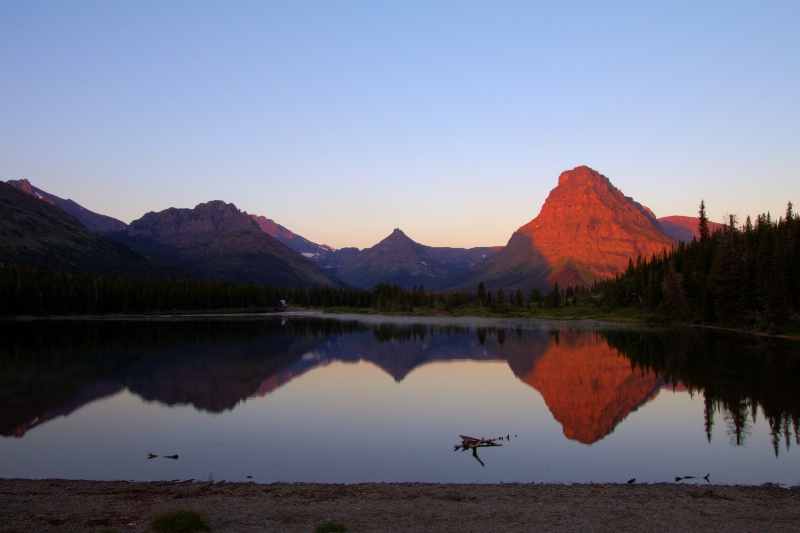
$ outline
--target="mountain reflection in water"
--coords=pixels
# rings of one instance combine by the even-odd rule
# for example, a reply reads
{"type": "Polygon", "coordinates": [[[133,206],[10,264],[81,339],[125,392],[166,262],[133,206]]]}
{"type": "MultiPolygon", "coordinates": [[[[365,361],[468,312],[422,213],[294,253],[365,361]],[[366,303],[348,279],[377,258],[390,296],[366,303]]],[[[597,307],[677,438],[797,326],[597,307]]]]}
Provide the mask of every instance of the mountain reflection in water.
{"type": "Polygon", "coordinates": [[[656,396],[663,382],[654,372],[647,370],[639,372],[632,369],[630,361],[615,348],[610,347],[601,332],[594,335],[567,330],[554,337],[543,356],[537,361],[533,370],[519,379],[540,391],[553,417],[561,423],[566,437],[587,444],[598,441],[613,431],[616,426],[643,403],[656,396]]]}
{"type": "Polygon", "coordinates": [[[417,323],[320,317],[266,316],[217,319],[0,321],[2,348],[0,355],[0,432],[7,437],[23,437],[30,429],[70,414],[83,406],[127,389],[144,400],[170,406],[187,405],[211,414],[234,410],[247,399],[267,396],[302,375],[335,362],[369,362],[400,383],[422,365],[460,361],[504,361],[519,380],[537,391],[568,439],[589,445],[604,439],[634,411],[655,398],[664,387],[704,397],[705,431],[709,443],[714,435],[714,413],[721,412],[732,444],[744,445],[760,412],[768,422],[774,453],[800,443],[800,394],[800,360],[797,343],[703,330],[602,326],[590,323],[442,321],[420,319],[417,323]]]}

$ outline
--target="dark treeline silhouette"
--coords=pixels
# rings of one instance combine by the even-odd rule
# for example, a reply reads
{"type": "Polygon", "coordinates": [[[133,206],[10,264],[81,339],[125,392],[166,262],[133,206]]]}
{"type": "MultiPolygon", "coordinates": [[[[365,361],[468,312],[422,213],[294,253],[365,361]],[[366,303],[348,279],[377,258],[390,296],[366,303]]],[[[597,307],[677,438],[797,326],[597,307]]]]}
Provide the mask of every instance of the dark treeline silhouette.
{"type": "Polygon", "coordinates": [[[138,276],[102,275],[87,273],[69,273],[30,267],[8,265],[0,269],[0,316],[14,316],[134,314],[168,313],[172,311],[235,310],[269,311],[279,308],[284,301],[287,305],[323,308],[371,308],[379,312],[408,313],[419,307],[445,313],[470,305],[471,296],[464,292],[426,291],[422,286],[407,290],[398,285],[379,284],[371,291],[353,288],[307,287],[287,288],[222,281],[160,278],[155,276],[138,276]]]}
{"type": "Polygon", "coordinates": [[[10,265],[0,269],[0,315],[8,316],[25,315],[97,315],[117,313],[142,314],[174,311],[242,309],[273,310],[283,301],[291,305],[322,307],[369,307],[372,293],[358,289],[312,288],[283,288],[223,281],[160,278],[153,276],[139,276],[101,275],[86,273],[71,273],[10,265]]]}
{"type": "Polygon", "coordinates": [[[732,216],[722,230],[709,233],[704,205],[701,201],[699,221],[700,238],[688,243],[680,242],[676,248],[651,257],[631,260],[626,271],[613,279],[596,283],[593,292],[601,292],[603,304],[610,308],[633,307],[659,315],[665,319],[702,324],[744,327],[760,330],[800,324],[800,217],[792,212],[792,203],[788,205],[786,216],[774,221],[769,214],[758,216],[753,224],[749,216],[743,226],[737,227],[736,217],[732,216]]]}
{"type": "Polygon", "coordinates": [[[792,341],[702,329],[688,331],[664,330],[635,335],[622,331],[606,331],[601,333],[610,345],[631,360],[632,367],[653,371],[666,382],[685,387],[693,394],[702,394],[705,404],[705,432],[710,443],[714,432],[714,415],[721,412],[725,423],[725,431],[733,445],[744,445],[759,415],[759,409],[769,425],[774,451],[778,456],[782,442],[788,451],[792,442],[800,447],[800,396],[796,393],[800,385],[800,346],[792,341]]]}

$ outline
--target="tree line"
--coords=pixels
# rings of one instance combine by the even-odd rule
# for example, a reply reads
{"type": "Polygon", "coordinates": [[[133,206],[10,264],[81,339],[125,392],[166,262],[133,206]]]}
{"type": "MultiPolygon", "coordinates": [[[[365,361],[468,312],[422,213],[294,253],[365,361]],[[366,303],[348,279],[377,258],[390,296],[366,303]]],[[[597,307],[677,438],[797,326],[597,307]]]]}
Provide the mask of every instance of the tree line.
{"type": "MultiPolygon", "coordinates": [[[[6,265],[0,269],[0,316],[20,316],[134,314],[169,313],[179,311],[217,311],[231,310],[260,312],[277,310],[285,306],[297,307],[369,309],[381,313],[413,313],[420,308],[433,313],[447,314],[474,307],[497,312],[520,309],[527,304],[519,290],[508,299],[501,288],[494,294],[479,287],[478,296],[464,291],[427,291],[422,285],[408,290],[396,284],[380,283],[370,290],[350,288],[308,287],[287,288],[226,281],[163,278],[155,276],[125,276],[114,274],[73,273],[25,266],[6,265]]],[[[528,302],[544,302],[547,298],[539,291],[533,291],[528,302]]],[[[550,302],[561,299],[550,295],[550,302]]]]}
{"type": "Polygon", "coordinates": [[[0,269],[0,316],[29,315],[60,315],[145,314],[178,311],[241,310],[268,311],[280,308],[282,304],[321,307],[346,306],[358,307],[369,306],[370,292],[357,289],[343,289],[324,287],[312,287],[285,288],[227,281],[164,278],[155,276],[141,276],[101,275],[86,273],[74,273],[30,267],[7,265],[0,269]]]}
{"type": "Polygon", "coordinates": [[[699,238],[687,243],[681,241],[675,249],[650,257],[630,260],[626,271],[609,280],[596,283],[592,291],[602,294],[602,304],[610,308],[633,307],[668,320],[701,324],[734,326],[755,329],[771,329],[800,324],[800,217],[793,212],[790,202],[785,216],[774,220],[769,213],[757,216],[754,223],[749,216],[741,227],[737,226],[736,217],[732,215],[721,230],[710,233],[704,203],[701,201],[698,220],[699,238]]]}

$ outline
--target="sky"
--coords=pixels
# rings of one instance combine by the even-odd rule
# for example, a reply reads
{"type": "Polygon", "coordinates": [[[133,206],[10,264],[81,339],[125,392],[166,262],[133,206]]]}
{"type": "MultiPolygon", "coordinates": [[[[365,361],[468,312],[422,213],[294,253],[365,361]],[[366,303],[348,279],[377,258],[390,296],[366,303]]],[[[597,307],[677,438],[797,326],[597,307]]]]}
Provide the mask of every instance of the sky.
{"type": "Polygon", "coordinates": [[[800,202],[800,1],[671,1],[375,1],[72,1],[4,0],[0,3],[0,180],[29,179],[35,187],[128,223],[150,212],[222,199],[249,213],[266,216],[311,241],[336,247],[371,247],[400,227],[411,239],[429,246],[467,247],[504,245],[515,230],[535,217],[562,172],[584,164],[607,176],[620,191],[662,215],[696,216],[701,199],[712,222],[762,213],[785,214],[788,201],[800,202]]]}

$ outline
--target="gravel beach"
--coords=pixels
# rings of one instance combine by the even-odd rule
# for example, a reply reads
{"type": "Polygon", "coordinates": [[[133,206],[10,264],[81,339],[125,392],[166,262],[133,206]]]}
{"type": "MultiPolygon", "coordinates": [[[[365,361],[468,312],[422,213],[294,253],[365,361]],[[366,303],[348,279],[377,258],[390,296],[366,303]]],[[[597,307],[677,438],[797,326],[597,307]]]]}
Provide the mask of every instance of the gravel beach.
{"type": "Polygon", "coordinates": [[[661,484],[426,484],[422,483],[312,484],[280,484],[183,482],[142,482],[0,479],[0,532],[58,531],[85,532],[145,532],[155,514],[183,508],[206,513],[213,531],[246,532],[309,532],[329,519],[345,524],[349,531],[404,531],[425,532],[458,531],[551,531],[555,530],[608,531],[800,531],[800,487],[661,484]]]}

